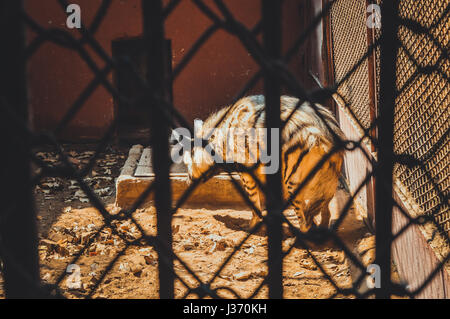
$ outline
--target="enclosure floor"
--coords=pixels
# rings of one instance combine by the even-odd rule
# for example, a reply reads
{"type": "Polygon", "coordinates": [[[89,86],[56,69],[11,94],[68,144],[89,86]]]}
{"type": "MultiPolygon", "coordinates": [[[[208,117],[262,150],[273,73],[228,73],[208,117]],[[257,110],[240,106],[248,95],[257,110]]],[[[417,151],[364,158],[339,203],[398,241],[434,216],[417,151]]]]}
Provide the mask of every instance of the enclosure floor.
{"type": "MultiPolygon", "coordinates": [[[[245,229],[251,217],[251,212],[247,210],[236,210],[180,209],[174,217],[173,224],[174,241],[173,246],[175,253],[204,281],[210,280],[221,264],[247,234],[245,229]]],[[[145,246],[125,248],[124,253],[114,264],[92,296],[102,298],[158,298],[158,257],[153,247],[145,246]]],[[[64,250],[46,250],[40,245],[41,275],[44,280],[51,283],[65,270],[81,247],[81,243],[104,224],[100,215],[94,208],[75,209],[62,213],[49,232],[47,240],[63,243],[64,250]]],[[[213,288],[225,286],[234,289],[243,298],[250,296],[267,274],[267,240],[264,229],[249,238],[212,283],[213,288]]],[[[315,264],[304,248],[294,247],[285,259],[283,275],[286,298],[327,298],[335,294],[335,289],[315,264]]],[[[74,262],[80,266],[83,289],[69,290],[64,280],[59,284],[62,290],[69,298],[78,298],[87,296],[107,266],[126,245],[107,229],[94,239],[93,243],[80,259],[74,262]]],[[[311,253],[341,288],[350,287],[351,279],[348,262],[342,250],[331,241],[320,246],[311,245],[311,253]]],[[[350,249],[363,237],[367,230],[352,209],[338,233],[350,249]]],[[[134,216],[143,229],[149,234],[156,234],[156,216],[154,207],[147,207],[136,212],[134,216]]],[[[131,239],[139,237],[139,232],[130,222],[122,222],[116,227],[126,236],[131,239]]],[[[196,280],[176,260],[175,269],[178,275],[191,287],[196,287],[196,280]]],[[[175,294],[179,299],[188,291],[177,279],[175,286],[175,294]]],[[[282,246],[285,250],[293,244],[293,239],[284,225],[285,235],[282,246]]],[[[261,298],[268,297],[265,285],[255,297],[261,298]]],[[[218,290],[219,294],[225,297],[234,297],[231,293],[225,290],[218,290]]],[[[289,219],[296,221],[292,211],[288,211],[289,219]]],[[[108,209],[115,210],[111,204],[108,209]]]]}
{"type": "MultiPolygon", "coordinates": [[[[69,289],[64,278],[58,286],[68,298],[84,298],[90,294],[96,298],[158,298],[158,257],[154,248],[142,245],[125,248],[124,242],[107,227],[94,238],[92,243],[77,261],[73,258],[89,239],[103,226],[104,222],[98,211],[73,194],[77,191],[70,182],[57,179],[61,186],[50,190],[50,194],[41,192],[46,188],[36,191],[40,230],[39,254],[41,266],[41,277],[44,282],[52,283],[65,272],[68,265],[74,263],[80,266],[82,289],[69,289]],[[107,266],[123,249],[123,255],[117,259],[105,277],[100,278],[107,266]],[[96,291],[91,290],[100,279],[100,283],[96,291]]],[[[181,208],[173,217],[173,250],[203,281],[210,280],[224,261],[248,234],[246,228],[251,217],[250,210],[196,208],[192,209],[181,208]]],[[[248,239],[212,283],[212,288],[223,287],[233,288],[242,298],[250,296],[267,275],[267,238],[263,230],[248,239]]],[[[285,259],[283,271],[285,298],[329,298],[337,291],[315,264],[307,250],[301,247],[294,247],[285,259]]],[[[351,287],[351,278],[349,262],[342,250],[331,241],[320,246],[311,245],[310,252],[340,288],[351,287]]],[[[351,251],[363,245],[361,251],[367,259],[373,251],[373,240],[356,212],[352,209],[337,233],[351,251]]],[[[99,161],[94,171],[104,173],[93,177],[117,175],[127,150],[116,150],[113,155],[99,161]]],[[[137,211],[133,216],[147,234],[156,234],[156,216],[154,207],[148,206],[137,211]]],[[[137,228],[128,222],[122,222],[114,226],[127,238],[132,239],[140,236],[137,228]]],[[[175,271],[191,288],[197,285],[196,280],[175,260],[175,271]]],[[[337,218],[336,213],[345,201],[346,196],[342,191],[333,204],[333,219],[337,218]]],[[[178,279],[175,285],[175,296],[180,299],[188,290],[178,279]]],[[[82,166],[85,149],[69,150],[74,159],[79,158],[82,166]]],[[[286,230],[282,246],[285,250],[293,244],[293,238],[286,230]]],[[[108,210],[114,212],[114,193],[102,198],[108,204],[108,210]]],[[[106,184],[101,184],[101,189],[108,187],[114,190],[113,181],[102,177],[106,184]]],[[[267,298],[267,288],[265,285],[255,296],[259,298],[267,298]]],[[[218,290],[219,296],[234,297],[228,290],[218,290]]],[[[288,217],[296,226],[296,219],[292,210],[288,212],[288,217]]],[[[55,160],[51,154],[42,152],[50,163],[55,160]]],[[[5,296],[2,290],[2,280],[0,275],[0,298],[5,296]]]]}

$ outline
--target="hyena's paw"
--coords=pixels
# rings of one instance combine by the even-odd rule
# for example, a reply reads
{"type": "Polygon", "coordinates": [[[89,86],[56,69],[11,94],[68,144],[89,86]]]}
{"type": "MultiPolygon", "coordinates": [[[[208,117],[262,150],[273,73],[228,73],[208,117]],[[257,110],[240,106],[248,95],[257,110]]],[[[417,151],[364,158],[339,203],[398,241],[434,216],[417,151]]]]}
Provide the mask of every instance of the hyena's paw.
{"type": "MultiPolygon", "coordinates": [[[[320,228],[327,229],[331,229],[330,220],[330,214],[325,213],[323,214],[322,214],[320,222],[317,226],[320,228]]],[[[315,224],[314,222],[313,224],[315,224]]]]}
{"type": "Polygon", "coordinates": [[[331,225],[330,225],[329,221],[323,222],[321,221],[319,224],[313,223],[313,227],[315,227],[325,229],[331,229],[331,225]]]}
{"type": "Polygon", "coordinates": [[[259,217],[252,217],[252,218],[249,223],[248,228],[248,230],[250,230],[254,228],[261,220],[259,217]]]}
{"type": "Polygon", "coordinates": [[[305,221],[305,219],[301,218],[299,218],[299,225],[300,231],[304,233],[308,233],[311,230],[313,230],[317,228],[318,226],[311,220],[305,221]]]}
{"type": "MultiPolygon", "coordinates": [[[[250,221],[248,226],[248,230],[250,230],[254,228],[258,223],[262,221],[262,219],[258,216],[255,214],[253,214],[252,219],[250,221]]],[[[264,212],[263,215],[264,217],[264,212]]]]}

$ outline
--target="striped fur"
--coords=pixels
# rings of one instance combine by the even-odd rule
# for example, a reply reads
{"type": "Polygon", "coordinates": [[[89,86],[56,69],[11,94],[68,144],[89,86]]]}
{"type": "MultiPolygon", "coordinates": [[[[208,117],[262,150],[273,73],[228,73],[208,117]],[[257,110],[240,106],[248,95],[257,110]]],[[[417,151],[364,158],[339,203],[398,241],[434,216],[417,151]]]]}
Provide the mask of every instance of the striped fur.
{"type": "MultiPolygon", "coordinates": [[[[336,144],[335,135],[344,140],[344,136],[331,112],[322,106],[315,105],[327,124],[318,116],[311,105],[303,103],[289,120],[281,135],[282,151],[281,165],[284,197],[287,199],[293,193],[315,166],[336,144]],[[335,133],[330,132],[326,125],[335,133]]],[[[292,204],[299,219],[301,231],[308,231],[313,224],[313,218],[321,212],[321,227],[328,227],[330,216],[328,205],[336,190],[343,160],[343,152],[339,151],[333,154],[323,165],[295,197],[292,204]]],[[[263,128],[265,116],[264,111],[264,95],[244,97],[233,105],[224,108],[208,117],[198,135],[201,135],[212,128],[263,128]],[[223,121],[219,125],[218,122],[224,117],[223,121]]],[[[184,160],[191,178],[198,178],[215,163],[209,154],[202,147],[194,147],[191,153],[184,154],[184,160]]],[[[260,189],[254,179],[247,173],[241,173],[241,180],[251,200],[260,211],[264,206],[264,198],[260,189]]],[[[299,100],[293,97],[281,96],[281,117],[284,122],[292,112],[299,100]]],[[[211,136],[210,141],[216,151],[220,153],[225,160],[229,160],[225,148],[231,146],[222,144],[219,136],[211,136]]],[[[262,164],[255,171],[256,177],[264,184],[266,180],[262,164]]],[[[260,220],[255,212],[249,226],[253,226],[260,220]]],[[[251,167],[254,163],[240,163],[251,167]]]]}

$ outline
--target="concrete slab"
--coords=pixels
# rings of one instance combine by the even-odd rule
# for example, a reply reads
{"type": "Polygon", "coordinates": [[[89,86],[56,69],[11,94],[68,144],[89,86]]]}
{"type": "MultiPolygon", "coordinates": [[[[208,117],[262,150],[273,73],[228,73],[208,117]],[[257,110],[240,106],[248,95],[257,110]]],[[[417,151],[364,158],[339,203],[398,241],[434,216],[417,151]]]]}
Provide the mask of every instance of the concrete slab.
{"type": "MultiPolygon", "coordinates": [[[[155,176],[151,164],[151,148],[145,148],[141,145],[135,145],[130,149],[129,154],[121,173],[116,182],[116,206],[123,208],[129,208],[153,181],[155,176]]],[[[183,207],[225,207],[229,208],[234,207],[242,207],[246,205],[239,193],[234,187],[229,174],[221,174],[212,178],[208,181],[197,186],[188,199],[183,207]]],[[[170,176],[172,187],[172,197],[175,203],[184,193],[189,186],[186,168],[183,164],[173,164],[171,170],[170,176]]],[[[145,199],[146,204],[153,202],[153,193],[145,199]]],[[[233,174],[232,178],[239,182],[239,174],[233,174]]]]}

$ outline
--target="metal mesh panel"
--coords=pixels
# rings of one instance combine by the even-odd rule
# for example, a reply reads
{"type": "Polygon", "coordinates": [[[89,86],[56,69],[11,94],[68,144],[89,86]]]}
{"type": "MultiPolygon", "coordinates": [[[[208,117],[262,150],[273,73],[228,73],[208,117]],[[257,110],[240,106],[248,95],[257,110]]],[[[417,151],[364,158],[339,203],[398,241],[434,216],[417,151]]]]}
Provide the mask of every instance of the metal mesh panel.
{"type": "MultiPolygon", "coordinates": [[[[407,0],[400,2],[400,14],[402,18],[418,23],[429,30],[429,34],[422,34],[404,25],[400,26],[399,35],[402,46],[398,55],[397,70],[397,87],[401,91],[396,101],[394,146],[397,154],[409,154],[424,162],[424,168],[411,168],[401,165],[396,165],[395,174],[407,189],[412,198],[426,214],[433,214],[445,231],[450,233],[450,213],[444,198],[439,198],[439,190],[448,197],[450,170],[445,160],[449,157],[449,86],[448,78],[450,71],[449,60],[444,51],[448,50],[449,38],[448,0],[430,1],[419,1],[407,0]]],[[[331,11],[333,50],[336,82],[340,81],[349,69],[368,49],[365,30],[365,1],[337,1],[331,11]]],[[[364,61],[356,72],[339,86],[339,93],[347,99],[362,124],[366,127],[370,124],[367,61],[364,61]]],[[[379,99],[380,50],[378,46],[375,50],[376,62],[376,95],[379,99]]],[[[375,38],[380,39],[380,29],[374,28],[375,38]]],[[[381,0],[375,2],[381,5],[381,0]]]]}
{"type": "Polygon", "coordinates": [[[430,34],[421,34],[401,25],[399,32],[399,37],[402,44],[398,57],[397,68],[397,85],[400,93],[396,101],[394,147],[397,154],[409,154],[420,160],[424,160],[424,167],[409,168],[402,165],[396,165],[395,173],[417,203],[426,214],[433,214],[446,232],[450,232],[450,214],[445,198],[439,198],[437,189],[441,190],[444,196],[448,196],[450,171],[448,161],[450,148],[449,139],[449,123],[450,85],[448,81],[450,62],[446,54],[449,42],[449,13],[445,12],[450,2],[446,0],[432,0],[422,1],[409,0],[400,2],[400,13],[402,18],[411,20],[430,30],[430,34]]]}
{"type": "MultiPolygon", "coordinates": [[[[380,97],[379,98],[380,91],[379,87],[380,83],[380,75],[381,71],[380,58],[381,51],[380,49],[380,45],[376,46],[374,50],[375,54],[375,84],[376,98],[378,102],[380,97]]],[[[380,40],[381,32],[381,28],[374,28],[374,41],[376,41],[380,40]]],[[[380,6],[381,6],[382,2],[381,0],[378,0],[374,2],[380,6]]]]}
{"type": "MultiPolygon", "coordinates": [[[[366,2],[361,0],[342,0],[334,3],[331,9],[331,27],[332,33],[335,82],[339,83],[368,50],[366,30],[366,2]]],[[[369,93],[369,84],[367,58],[348,78],[340,84],[338,91],[346,100],[363,126],[367,128],[370,124],[369,93]]]]}

